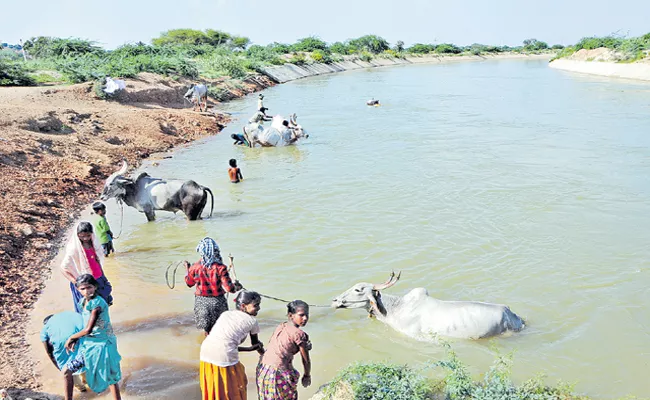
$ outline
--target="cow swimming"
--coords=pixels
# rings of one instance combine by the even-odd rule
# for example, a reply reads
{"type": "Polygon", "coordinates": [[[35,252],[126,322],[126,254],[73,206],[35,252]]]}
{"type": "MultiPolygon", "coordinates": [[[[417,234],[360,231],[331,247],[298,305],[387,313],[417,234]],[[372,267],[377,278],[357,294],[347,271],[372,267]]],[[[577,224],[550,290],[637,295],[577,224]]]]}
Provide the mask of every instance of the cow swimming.
{"type": "Polygon", "coordinates": [[[146,173],[142,173],[134,180],[123,176],[129,168],[125,160],[121,169],[108,177],[106,181],[100,198],[105,201],[113,197],[142,212],[146,215],[148,221],[155,221],[155,210],[161,210],[173,212],[182,211],[189,220],[196,220],[201,218],[201,214],[207,202],[207,195],[210,194],[211,200],[210,217],[214,207],[214,198],[210,189],[199,184],[192,180],[169,180],[151,177],[146,173]]]}
{"type": "Polygon", "coordinates": [[[334,299],[331,306],[335,308],[363,308],[379,320],[398,330],[416,337],[432,337],[437,335],[456,338],[477,339],[498,335],[508,331],[518,332],[524,328],[524,321],[505,305],[468,301],[444,301],[430,297],[426,289],[417,287],[403,296],[384,295],[379,291],[392,287],[401,277],[392,273],[388,281],[382,284],[358,283],[334,299]]]}

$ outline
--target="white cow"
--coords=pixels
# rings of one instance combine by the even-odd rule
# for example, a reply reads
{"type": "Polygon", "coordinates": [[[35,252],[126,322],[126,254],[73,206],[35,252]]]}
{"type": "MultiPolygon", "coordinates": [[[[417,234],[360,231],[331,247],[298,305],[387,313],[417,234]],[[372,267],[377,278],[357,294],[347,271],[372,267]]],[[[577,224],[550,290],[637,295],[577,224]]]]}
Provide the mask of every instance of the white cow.
{"type": "Polygon", "coordinates": [[[208,89],[206,85],[202,84],[197,85],[193,84],[185,94],[184,97],[192,102],[195,109],[198,104],[199,111],[207,111],[207,99],[208,89]],[[203,108],[201,103],[203,102],[203,108]]]}
{"type": "Polygon", "coordinates": [[[401,274],[396,277],[394,272],[387,282],[380,285],[368,283],[358,283],[333,300],[332,308],[364,308],[373,316],[397,330],[419,338],[431,338],[437,336],[468,339],[477,339],[498,335],[508,331],[518,332],[524,328],[524,321],[504,305],[480,302],[464,301],[444,301],[430,297],[425,288],[415,288],[402,297],[380,294],[381,290],[391,287],[399,280],[401,274]]]}

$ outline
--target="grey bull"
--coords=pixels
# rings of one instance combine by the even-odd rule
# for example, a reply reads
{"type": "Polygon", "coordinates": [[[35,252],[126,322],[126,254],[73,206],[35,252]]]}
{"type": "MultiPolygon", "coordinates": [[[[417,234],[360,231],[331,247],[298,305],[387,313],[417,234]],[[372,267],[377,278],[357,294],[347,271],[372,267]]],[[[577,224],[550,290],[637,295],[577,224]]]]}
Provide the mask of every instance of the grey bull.
{"type": "Polygon", "coordinates": [[[196,220],[201,218],[201,214],[207,202],[207,195],[210,194],[211,200],[210,216],[212,215],[214,200],[211,190],[191,180],[168,180],[150,177],[147,173],[140,174],[135,180],[123,176],[129,167],[125,161],[121,169],[107,178],[100,199],[105,200],[115,198],[144,213],[149,221],[155,220],[155,210],[161,210],[175,212],[182,211],[189,220],[196,220]]]}
{"type": "Polygon", "coordinates": [[[200,111],[207,111],[207,101],[208,89],[205,84],[193,84],[185,94],[183,98],[190,100],[194,106],[198,105],[200,111]],[[203,102],[203,107],[201,106],[203,102]]]}
{"type": "Polygon", "coordinates": [[[426,289],[417,287],[403,296],[382,295],[381,291],[394,285],[401,278],[393,273],[387,282],[383,284],[358,283],[334,299],[332,304],[333,308],[360,308],[365,309],[379,320],[404,333],[417,338],[424,339],[439,336],[468,339],[477,339],[498,335],[508,331],[518,332],[524,328],[524,321],[505,305],[468,301],[444,301],[430,297],[426,289]]]}

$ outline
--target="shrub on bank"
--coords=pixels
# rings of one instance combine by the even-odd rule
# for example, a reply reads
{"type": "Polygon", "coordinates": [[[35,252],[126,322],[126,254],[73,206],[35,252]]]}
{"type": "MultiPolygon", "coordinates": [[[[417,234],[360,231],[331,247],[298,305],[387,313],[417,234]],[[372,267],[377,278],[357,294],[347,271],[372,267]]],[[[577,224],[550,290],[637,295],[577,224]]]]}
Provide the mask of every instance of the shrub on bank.
{"type": "Polygon", "coordinates": [[[519,385],[513,383],[511,378],[512,356],[500,356],[478,382],[473,380],[467,366],[460,361],[454,352],[449,349],[447,359],[431,364],[434,369],[444,371],[444,378],[437,380],[424,377],[425,370],[417,371],[407,366],[389,363],[357,363],[344,369],[323,389],[324,399],[334,399],[347,387],[347,392],[356,400],[411,399],[416,400],[435,399],[458,400],[587,400],[586,397],[574,394],[572,386],[560,383],[554,387],[544,384],[542,376],[538,376],[519,385]]]}
{"type": "Polygon", "coordinates": [[[29,77],[28,72],[24,67],[22,62],[10,62],[0,59],[0,86],[31,86],[36,84],[35,80],[30,75],[29,77]]]}

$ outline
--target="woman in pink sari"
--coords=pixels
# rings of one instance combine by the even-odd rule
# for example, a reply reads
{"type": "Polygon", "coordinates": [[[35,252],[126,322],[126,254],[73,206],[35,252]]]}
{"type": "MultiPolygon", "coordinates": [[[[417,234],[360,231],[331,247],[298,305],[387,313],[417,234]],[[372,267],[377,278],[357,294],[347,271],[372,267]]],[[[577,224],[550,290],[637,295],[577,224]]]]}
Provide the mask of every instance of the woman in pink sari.
{"type": "Polygon", "coordinates": [[[70,287],[76,312],[81,313],[79,306],[79,300],[83,297],[76,288],[75,283],[78,276],[85,274],[91,274],[97,280],[98,284],[97,293],[107,302],[109,306],[112,305],[113,299],[111,295],[112,287],[108,280],[105,276],[102,267],[104,256],[103,250],[97,238],[93,232],[92,224],[86,221],[82,221],[77,224],[76,233],[70,238],[66,247],[65,257],[60,267],[63,274],[70,282],[70,287]]]}

